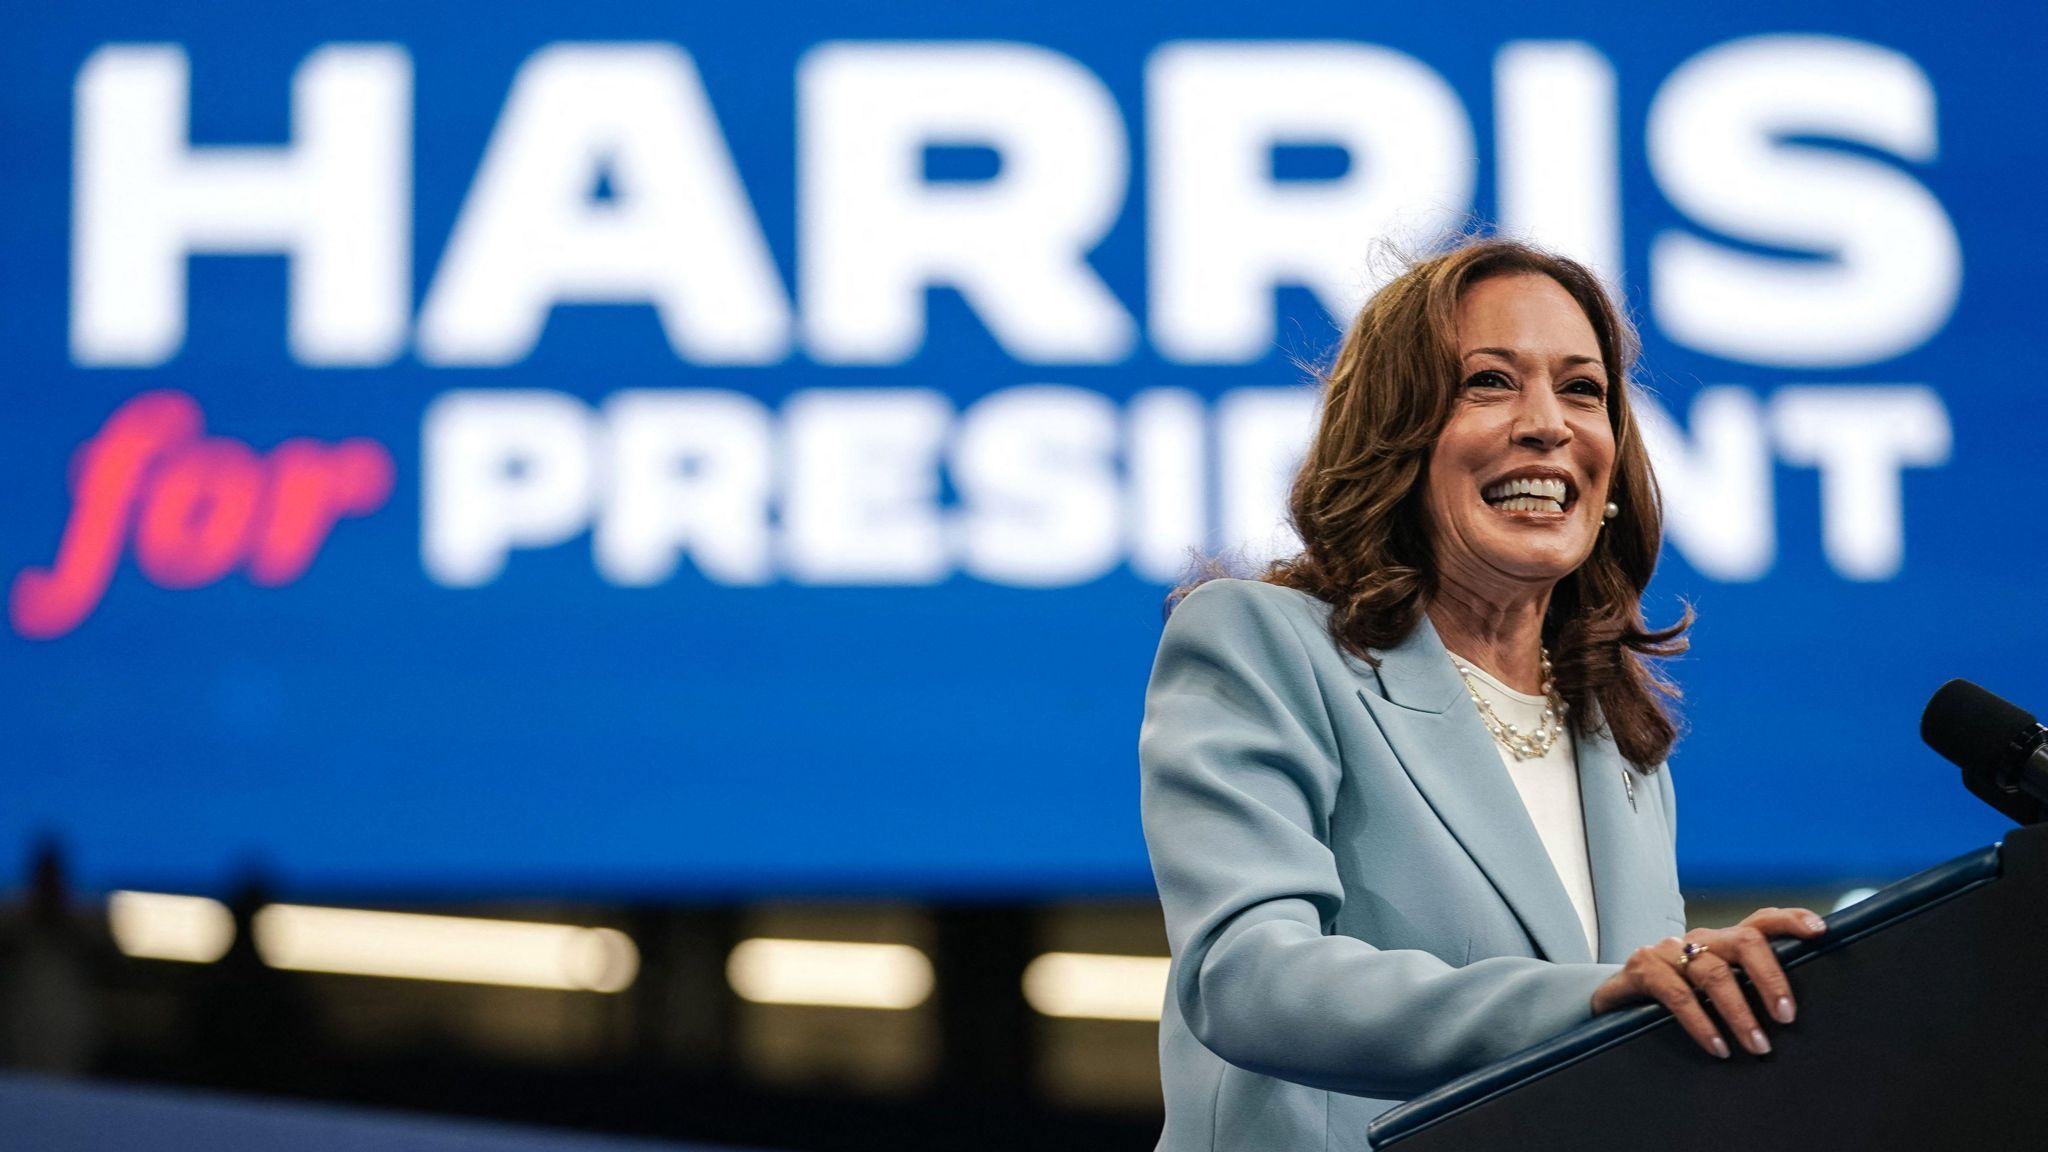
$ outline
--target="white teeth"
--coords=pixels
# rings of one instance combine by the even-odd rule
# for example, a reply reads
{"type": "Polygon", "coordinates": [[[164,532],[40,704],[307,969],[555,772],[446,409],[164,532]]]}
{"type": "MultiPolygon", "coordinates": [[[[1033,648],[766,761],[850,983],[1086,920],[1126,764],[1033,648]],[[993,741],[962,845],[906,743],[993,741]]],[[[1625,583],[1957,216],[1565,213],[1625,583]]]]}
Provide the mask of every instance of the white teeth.
{"type": "Polygon", "coordinates": [[[1501,510],[1557,512],[1562,511],[1562,504],[1544,498],[1523,496],[1515,497],[1502,501],[1492,502],[1491,506],[1501,510]]]}
{"type": "Polygon", "coordinates": [[[1480,494],[1490,504],[1514,496],[1539,496],[1561,507],[1565,506],[1565,482],[1561,480],[1537,480],[1532,477],[1522,480],[1504,480],[1480,494]]]}

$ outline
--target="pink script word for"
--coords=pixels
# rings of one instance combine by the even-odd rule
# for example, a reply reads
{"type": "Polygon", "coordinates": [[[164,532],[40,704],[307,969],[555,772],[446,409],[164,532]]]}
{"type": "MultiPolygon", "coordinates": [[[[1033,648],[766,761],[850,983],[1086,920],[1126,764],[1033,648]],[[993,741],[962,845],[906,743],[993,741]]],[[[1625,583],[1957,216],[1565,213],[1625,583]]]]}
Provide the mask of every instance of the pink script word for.
{"type": "Polygon", "coordinates": [[[303,575],[339,518],[370,514],[386,502],[393,486],[393,462],[384,445],[362,437],[329,444],[306,438],[289,439],[262,455],[236,439],[204,435],[201,409],[191,395],[162,389],[131,398],[75,453],[70,474],[72,506],[53,565],[20,571],[12,585],[8,608],[12,627],[25,638],[50,639],[74,630],[101,602],[126,545],[132,540],[138,567],[146,578],[164,588],[187,589],[208,585],[240,567],[256,585],[279,587],[303,575]]]}

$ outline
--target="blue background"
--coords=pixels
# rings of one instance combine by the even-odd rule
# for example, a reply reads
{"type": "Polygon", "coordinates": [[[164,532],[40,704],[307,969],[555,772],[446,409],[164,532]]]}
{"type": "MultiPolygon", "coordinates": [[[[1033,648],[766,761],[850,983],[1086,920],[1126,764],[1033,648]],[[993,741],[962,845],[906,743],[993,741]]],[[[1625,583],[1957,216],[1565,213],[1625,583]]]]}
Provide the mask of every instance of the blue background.
{"type": "Polygon", "coordinates": [[[2043,180],[2044,10],[1894,5],[1647,6],[1636,4],[1389,6],[890,5],[273,4],[229,0],[198,5],[80,3],[16,8],[0,43],[0,395],[0,575],[50,563],[68,511],[68,458],[127,397],[170,386],[200,399],[211,431],[266,448],[289,436],[374,436],[393,451],[398,486],[384,510],[340,525],[305,577],[283,589],[254,589],[239,574],[192,592],[158,589],[125,562],[102,604],[76,632],[46,643],[0,634],[0,880],[17,879],[34,835],[59,833],[84,884],[218,889],[252,865],[295,894],[518,892],[667,895],[818,893],[1143,894],[1151,885],[1137,821],[1135,738],[1164,589],[1121,570],[1088,585],[1048,591],[995,587],[959,575],[931,588],[719,587],[684,566],[653,589],[612,588],[593,570],[587,540],[513,555],[504,576],[482,589],[439,588],[419,569],[419,419],[449,388],[547,387],[595,402],[627,386],[740,388],[772,406],[799,388],[914,385],[944,390],[959,407],[1004,386],[1056,381],[1123,398],[1165,384],[1206,394],[1301,379],[1287,352],[1319,356],[1337,333],[1305,291],[1280,292],[1285,348],[1254,366],[1179,366],[1146,346],[1113,367],[1034,367],[1011,360],[957,295],[935,289],[927,344],[902,366],[703,368],[676,359],[646,306],[560,306],[530,358],[499,368],[306,368],[286,353],[283,257],[196,257],[184,350],[160,368],[78,368],[66,350],[72,85],[83,60],[104,42],[175,41],[192,59],[193,143],[284,144],[292,70],[328,41],[401,42],[415,67],[414,295],[425,293],[517,66],[548,42],[673,40],[694,57],[785,284],[795,283],[794,66],[808,47],[828,39],[1019,39],[1072,56],[1117,97],[1134,147],[1129,199],[1093,264],[1136,317],[1145,315],[1142,65],[1162,41],[1351,38],[1411,53],[1457,88],[1479,140],[1476,214],[1492,213],[1492,56],[1506,40],[1582,38],[1608,54],[1618,73],[1627,271],[1638,294],[1653,234],[1689,224],[1658,193],[1643,156],[1645,107],[1672,68],[1705,48],[1755,32],[1829,32],[1899,49],[1927,71],[1939,96],[1940,159],[1914,169],[1962,236],[1963,295],[1947,327],[1904,358],[1851,371],[1788,371],[1720,361],[1666,342],[1647,320],[1645,374],[1674,413],[1704,384],[1925,383],[1941,393],[1955,430],[1948,464],[1905,473],[1906,562],[1894,580],[1846,581],[1822,558],[1816,472],[1777,468],[1777,561],[1752,585],[1708,581],[1669,549],[1648,608],[1662,622],[1687,598],[1700,610],[1692,654],[1676,665],[1692,730],[1676,755],[1687,887],[1889,879],[1995,838],[2001,825],[1914,736],[1921,704],[1946,677],[1967,676],[2022,703],[2048,706],[2037,573],[2047,554],[2031,517],[2041,401],[2035,339],[2045,245],[2033,191],[2043,180]]]}

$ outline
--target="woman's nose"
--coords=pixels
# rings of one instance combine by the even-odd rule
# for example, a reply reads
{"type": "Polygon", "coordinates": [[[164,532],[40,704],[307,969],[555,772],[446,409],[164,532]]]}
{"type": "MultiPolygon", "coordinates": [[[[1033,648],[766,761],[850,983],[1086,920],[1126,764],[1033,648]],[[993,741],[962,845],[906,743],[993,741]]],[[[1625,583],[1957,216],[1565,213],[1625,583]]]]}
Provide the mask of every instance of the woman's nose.
{"type": "Polygon", "coordinates": [[[1561,402],[1547,382],[1532,383],[1521,391],[1511,435],[1517,444],[1543,450],[1553,450],[1569,442],[1571,435],[1561,402]]]}

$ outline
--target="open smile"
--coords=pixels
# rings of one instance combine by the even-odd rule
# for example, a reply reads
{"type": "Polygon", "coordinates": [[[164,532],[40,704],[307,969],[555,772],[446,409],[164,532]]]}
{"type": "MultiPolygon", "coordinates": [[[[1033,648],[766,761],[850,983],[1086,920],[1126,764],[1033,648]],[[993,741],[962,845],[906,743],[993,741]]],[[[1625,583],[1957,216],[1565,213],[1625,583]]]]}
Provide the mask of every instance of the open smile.
{"type": "Polygon", "coordinates": [[[1482,498],[1489,507],[1502,512],[1564,514],[1576,503],[1577,492],[1569,477],[1561,473],[1546,469],[1521,472],[1499,480],[1480,489],[1482,498]]]}

